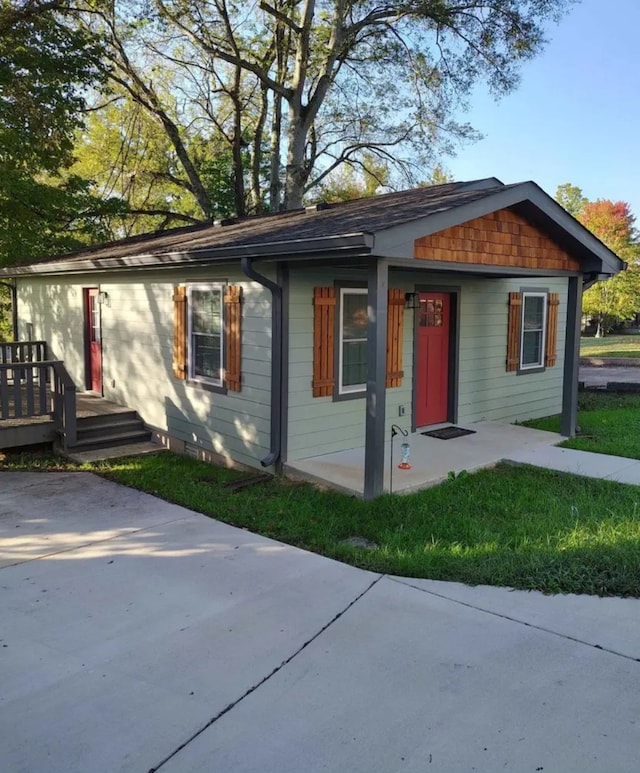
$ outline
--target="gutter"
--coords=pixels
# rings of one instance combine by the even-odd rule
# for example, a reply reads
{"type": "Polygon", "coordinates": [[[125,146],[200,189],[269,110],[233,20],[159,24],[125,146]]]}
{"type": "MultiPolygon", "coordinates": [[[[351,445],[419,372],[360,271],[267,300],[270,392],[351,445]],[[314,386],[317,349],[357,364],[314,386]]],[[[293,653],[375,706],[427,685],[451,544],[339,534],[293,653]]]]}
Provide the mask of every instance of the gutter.
{"type": "Polygon", "coordinates": [[[241,258],[241,265],[244,275],[270,290],[272,298],[271,309],[272,333],[271,372],[271,401],[270,424],[270,451],[260,462],[263,467],[268,467],[276,464],[280,461],[282,446],[281,419],[282,413],[281,407],[283,347],[282,334],[283,330],[282,317],[282,287],[254,269],[252,258],[245,257],[241,258]]]}
{"type": "MultiPolygon", "coordinates": [[[[259,258],[277,260],[297,258],[316,258],[328,254],[334,257],[369,256],[373,243],[373,236],[366,232],[320,238],[299,239],[272,243],[267,242],[217,247],[201,247],[179,251],[131,255],[92,257],[90,253],[85,257],[79,255],[20,266],[0,268],[0,277],[14,278],[20,276],[93,272],[147,268],[171,268],[192,265],[202,266],[227,261],[248,258],[259,258]]],[[[105,246],[100,252],[109,252],[105,246]]]]}
{"type": "Polygon", "coordinates": [[[17,284],[0,281],[0,286],[3,286],[9,289],[11,293],[12,313],[12,329],[14,341],[18,341],[18,320],[17,297],[17,284]]]}

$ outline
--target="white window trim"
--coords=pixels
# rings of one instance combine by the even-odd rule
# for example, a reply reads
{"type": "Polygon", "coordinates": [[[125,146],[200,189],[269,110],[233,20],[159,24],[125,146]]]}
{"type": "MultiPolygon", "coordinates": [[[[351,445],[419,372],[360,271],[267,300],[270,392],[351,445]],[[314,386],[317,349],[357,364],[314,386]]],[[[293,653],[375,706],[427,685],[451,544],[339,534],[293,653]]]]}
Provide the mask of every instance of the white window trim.
{"type": "Polygon", "coordinates": [[[522,371],[544,368],[546,352],[546,335],[548,308],[548,293],[536,291],[522,291],[522,303],[520,341],[519,370],[522,371]],[[523,364],[525,326],[524,325],[526,302],[528,297],[538,297],[543,299],[542,325],[541,334],[540,361],[535,363],[523,364]]]}
{"type": "MultiPolygon", "coordinates": [[[[343,385],[343,345],[344,341],[343,332],[343,303],[345,295],[367,295],[368,291],[366,288],[357,288],[341,287],[340,292],[339,319],[339,351],[338,374],[338,395],[352,394],[366,391],[366,383],[354,385],[343,385]]],[[[353,340],[367,340],[366,339],[350,339],[353,340]]]]}
{"type": "Polygon", "coordinates": [[[188,374],[189,380],[219,387],[224,387],[224,299],[225,285],[221,283],[202,283],[187,285],[187,340],[188,374]],[[220,354],[220,379],[215,379],[195,374],[194,371],[194,361],[192,339],[192,291],[217,290],[220,294],[221,309],[220,354]]]}

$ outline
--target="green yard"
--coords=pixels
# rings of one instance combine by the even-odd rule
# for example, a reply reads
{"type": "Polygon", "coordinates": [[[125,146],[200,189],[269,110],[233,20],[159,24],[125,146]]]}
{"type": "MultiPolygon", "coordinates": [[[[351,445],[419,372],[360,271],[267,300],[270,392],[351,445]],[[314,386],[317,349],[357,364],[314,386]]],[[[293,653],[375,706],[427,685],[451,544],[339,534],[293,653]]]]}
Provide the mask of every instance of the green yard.
{"type": "Polygon", "coordinates": [[[602,338],[586,337],[581,338],[581,344],[580,353],[582,357],[615,358],[640,358],[640,335],[613,335],[602,338]]]}
{"type": "MultiPolygon", "coordinates": [[[[640,459],[640,395],[630,395],[610,393],[583,392],[579,395],[578,436],[563,442],[562,447],[640,459]]],[[[527,426],[556,432],[560,432],[560,416],[554,416],[527,422],[527,426]]]]}
{"type": "MultiPolygon", "coordinates": [[[[409,496],[387,496],[370,503],[306,485],[274,480],[235,491],[228,484],[247,476],[167,453],[161,455],[123,459],[84,467],[110,479],[156,495],[234,525],[373,571],[398,575],[568,593],[631,596],[640,596],[640,488],[526,467],[503,465],[471,475],[463,474],[436,487],[409,496]],[[364,537],[378,545],[372,550],[345,546],[341,541],[352,536],[364,537]]],[[[0,469],[81,469],[44,457],[0,455],[0,469]]]]}

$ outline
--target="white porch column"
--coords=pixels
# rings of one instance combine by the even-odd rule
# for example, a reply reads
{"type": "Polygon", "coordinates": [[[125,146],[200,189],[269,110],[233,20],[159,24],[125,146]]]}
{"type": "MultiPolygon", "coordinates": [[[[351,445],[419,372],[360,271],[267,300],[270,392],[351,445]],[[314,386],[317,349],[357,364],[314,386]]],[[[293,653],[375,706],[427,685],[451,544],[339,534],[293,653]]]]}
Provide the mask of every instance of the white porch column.
{"type": "Polygon", "coordinates": [[[570,276],[568,284],[567,313],[566,322],[562,409],[561,420],[561,434],[568,437],[574,436],[576,432],[577,416],[578,380],[581,322],[582,287],[583,277],[579,276],[570,276]]]}
{"type": "Polygon", "coordinates": [[[386,364],[387,314],[388,290],[388,265],[384,260],[373,259],[368,271],[367,376],[366,407],[366,421],[364,487],[364,500],[372,500],[383,493],[385,441],[386,364]]]}

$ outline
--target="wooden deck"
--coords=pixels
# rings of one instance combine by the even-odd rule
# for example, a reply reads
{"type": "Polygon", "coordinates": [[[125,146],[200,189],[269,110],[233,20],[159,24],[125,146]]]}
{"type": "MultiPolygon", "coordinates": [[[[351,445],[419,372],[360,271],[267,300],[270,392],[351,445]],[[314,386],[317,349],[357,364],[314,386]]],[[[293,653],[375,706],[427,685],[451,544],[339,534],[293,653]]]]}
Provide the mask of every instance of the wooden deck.
{"type": "MultiPolygon", "coordinates": [[[[14,448],[24,446],[52,442],[56,439],[56,424],[52,415],[52,399],[50,395],[47,397],[50,413],[43,415],[4,419],[0,419],[0,449],[14,448]]],[[[115,415],[121,413],[127,413],[130,409],[105,399],[91,392],[76,394],[76,418],[84,418],[103,415],[115,415]]],[[[23,404],[26,404],[25,395],[23,395],[23,404]]]]}

